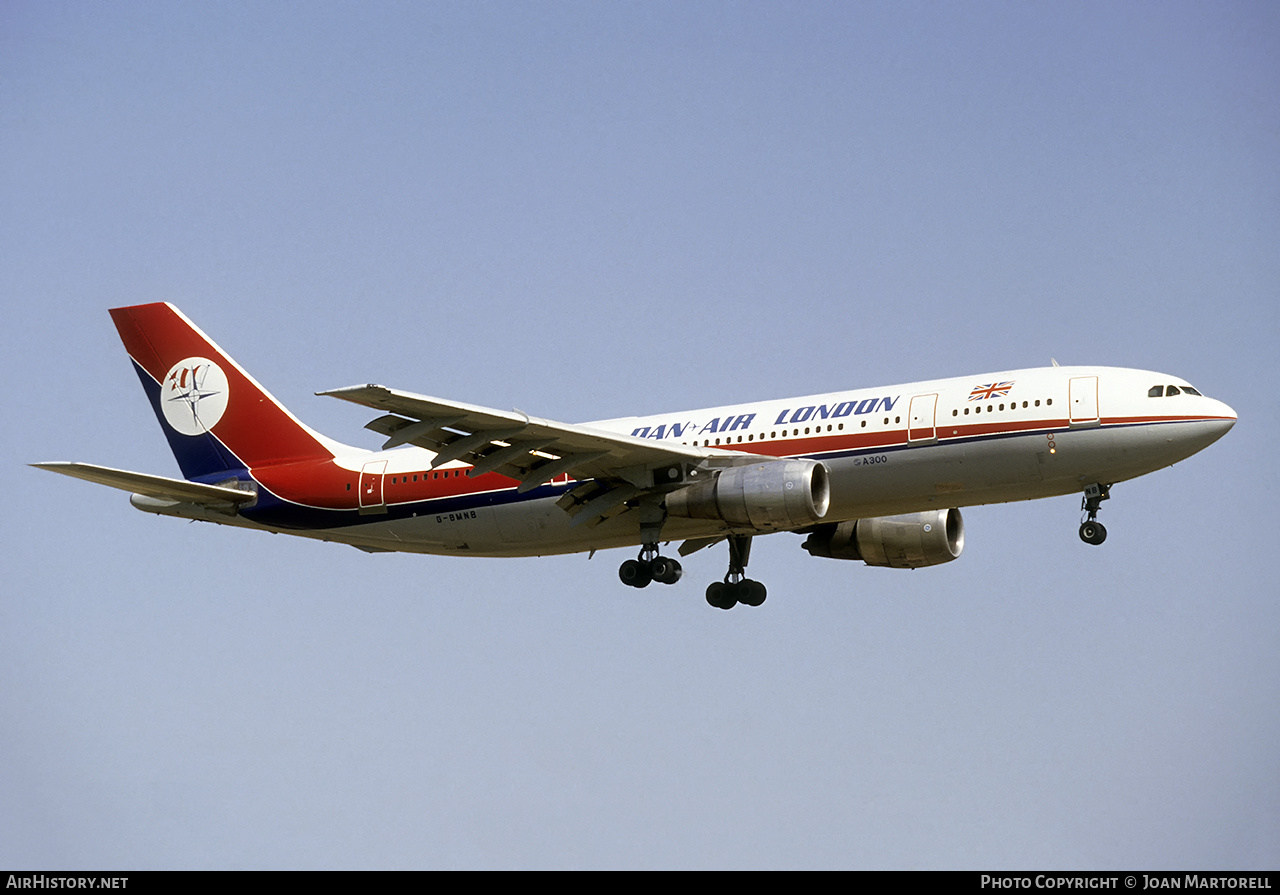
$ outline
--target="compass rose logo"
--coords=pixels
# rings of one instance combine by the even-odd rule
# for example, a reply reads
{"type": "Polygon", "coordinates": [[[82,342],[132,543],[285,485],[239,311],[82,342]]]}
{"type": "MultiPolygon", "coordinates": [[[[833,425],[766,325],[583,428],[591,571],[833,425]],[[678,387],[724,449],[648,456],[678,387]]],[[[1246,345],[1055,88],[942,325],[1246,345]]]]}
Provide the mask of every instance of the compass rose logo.
{"type": "Polygon", "coordinates": [[[171,366],[161,386],[161,405],[166,421],[176,430],[185,435],[199,435],[210,431],[222,417],[228,402],[228,381],[222,369],[214,362],[202,357],[189,357],[171,366]]]}

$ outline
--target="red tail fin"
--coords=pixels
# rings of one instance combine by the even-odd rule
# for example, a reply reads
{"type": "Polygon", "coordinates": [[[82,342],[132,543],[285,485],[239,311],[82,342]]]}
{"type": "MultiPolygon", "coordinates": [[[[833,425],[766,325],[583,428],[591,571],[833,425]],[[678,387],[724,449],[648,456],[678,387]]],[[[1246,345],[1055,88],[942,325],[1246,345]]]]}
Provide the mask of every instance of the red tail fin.
{"type": "Polygon", "coordinates": [[[184,474],[189,479],[223,472],[335,456],[322,437],[303,424],[177,309],[164,302],[110,310],[111,315],[184,474]]]}

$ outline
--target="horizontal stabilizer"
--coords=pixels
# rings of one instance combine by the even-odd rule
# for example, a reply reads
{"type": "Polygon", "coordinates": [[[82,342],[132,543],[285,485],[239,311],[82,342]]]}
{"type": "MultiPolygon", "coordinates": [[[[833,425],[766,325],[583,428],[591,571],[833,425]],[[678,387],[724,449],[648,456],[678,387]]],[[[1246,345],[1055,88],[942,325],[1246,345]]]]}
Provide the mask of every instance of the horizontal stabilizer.
{"type": "Polygon", "coordinates": [[[122,470],[83,463],[59,461],[29,464],[34,467],[105,485],[122,490],[165,500],[217,505],[248,503],[256,499],[256,492],[217,485],[209,485],[160,476],[122,470]]]}

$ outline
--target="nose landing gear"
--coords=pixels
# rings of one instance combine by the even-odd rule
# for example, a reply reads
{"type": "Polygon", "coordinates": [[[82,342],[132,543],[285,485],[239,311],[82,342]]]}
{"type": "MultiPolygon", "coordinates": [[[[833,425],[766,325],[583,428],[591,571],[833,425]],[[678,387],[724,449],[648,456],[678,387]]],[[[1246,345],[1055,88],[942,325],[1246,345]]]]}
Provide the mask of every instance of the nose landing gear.
{"type": "Polygon", "coordinates": [[[1082,512],[1087,513],[1087,518],[1082,523],[1079,529],[1079,536],[1085,542],[1092,545],[1100,545],[1105,541],[1107,534],[1105,527],[1095,519],[1097,515],[1101,501],[1109,499],[1109,485],[1095,483],[1086,487],[1082,501],[1082,512]]]}

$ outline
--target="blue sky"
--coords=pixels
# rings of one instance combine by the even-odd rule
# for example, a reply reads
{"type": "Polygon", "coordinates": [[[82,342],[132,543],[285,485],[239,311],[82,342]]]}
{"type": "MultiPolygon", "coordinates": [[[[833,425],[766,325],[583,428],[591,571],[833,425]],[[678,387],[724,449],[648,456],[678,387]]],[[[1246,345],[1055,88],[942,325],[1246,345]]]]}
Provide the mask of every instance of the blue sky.
{"type": "Polygon", "coordinates": [[[1272,3],[218,4],[13,3],[0,8],[0,271],[9,509],[0,519],[0,865],[36,867],[671,867],[1274,868],[1280,860],[1278,595],[1269,559],[1278,480],[1266,446],[1280,438],[1275,388],[1280,284],[1280,14],[1272,3]],[[623,554],[508,560],[366,555],[349,548],[144,516],[121,493],[29,470],[28,461],[74,459],[163,474],[177,473],[105,309],[158,299],[176,303],[305,421],[335,438],[373,448],[365,411],[312,393],[366,381],[574,422],[1060,362],[1141,367],[1179,374],[1240,413],[1236,429],[1201,456],[1113,490],[1102,549],[1079,543],[1076,498],[966,510],[966,555],[950,565],[907,573],[810,558],[791,534],[757,540],[751,572],[770,586],[764,608],[723,613],[705,606],[703,585],[723,574],[723,549],[691,556],[679,586],[633,592],[616,582],[623,554]]]}

